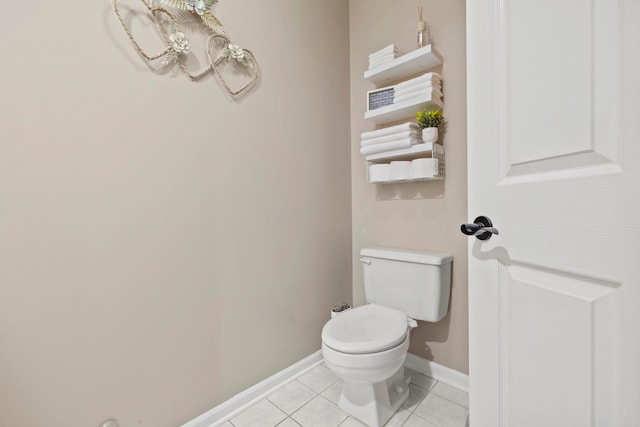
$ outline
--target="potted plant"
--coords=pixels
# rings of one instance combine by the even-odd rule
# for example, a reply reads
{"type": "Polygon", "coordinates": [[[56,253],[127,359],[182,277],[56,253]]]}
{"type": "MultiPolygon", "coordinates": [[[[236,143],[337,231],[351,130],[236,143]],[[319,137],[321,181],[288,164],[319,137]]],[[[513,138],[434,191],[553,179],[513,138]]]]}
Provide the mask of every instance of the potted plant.
{"type": "Polygon", "coordinates": [[[441,110],[428,110],[425,109],[418,112],[416,116],[418,122],[422,129],[422,139],[424,143],[430,142],[435,143],[438,138],[438,128],[444,122],[444,117],[441,110]]]}

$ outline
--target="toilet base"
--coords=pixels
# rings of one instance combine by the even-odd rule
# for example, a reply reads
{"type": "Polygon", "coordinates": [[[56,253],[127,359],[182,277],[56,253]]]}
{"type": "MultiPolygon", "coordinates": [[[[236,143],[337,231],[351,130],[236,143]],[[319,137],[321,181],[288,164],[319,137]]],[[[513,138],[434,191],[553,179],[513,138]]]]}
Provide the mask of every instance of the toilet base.
{"type": "Polygon", "coordinates": [[[373,384],[365,384],[343,381],[342,390],[338,406],[347,413],[352,416],[371,427],[381,427],[387,422],[406,400],[408,397],[410,378],[404,376],[404,367],[400,367],[400,369],[390,378],[385,381],[373,384]]]}

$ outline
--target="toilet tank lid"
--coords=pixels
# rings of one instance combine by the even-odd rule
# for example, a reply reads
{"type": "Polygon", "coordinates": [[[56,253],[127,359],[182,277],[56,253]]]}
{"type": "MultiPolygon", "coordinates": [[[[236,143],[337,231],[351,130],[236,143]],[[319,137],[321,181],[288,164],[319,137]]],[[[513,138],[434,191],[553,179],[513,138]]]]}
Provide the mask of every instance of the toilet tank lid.
{"type": "Polygon", "coordinates": [[[422,251],[383,247],[373,247],[371,248],[363,248],[360,253],[361,256],[375,258],[385,259],[409,262],[433,265],[441,265],[451,263],[453,259],[452,255],[438,252],[422,251]]]}

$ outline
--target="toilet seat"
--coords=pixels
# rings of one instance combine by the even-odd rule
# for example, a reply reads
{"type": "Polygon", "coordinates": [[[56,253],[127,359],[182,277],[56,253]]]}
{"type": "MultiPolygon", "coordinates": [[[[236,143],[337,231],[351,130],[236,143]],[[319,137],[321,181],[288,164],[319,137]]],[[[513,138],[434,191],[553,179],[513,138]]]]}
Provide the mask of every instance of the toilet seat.
{"type": "Polygon", "coordinates": [[[349,354],[363,354],[379,352],[398,346],[406,339],[408,332],[408,319],[404,312],[375,304],[368,304],[345,312],[333,318],[326,323],[322,331],[322,340],[325,345],[336,351],[349,354]]]}

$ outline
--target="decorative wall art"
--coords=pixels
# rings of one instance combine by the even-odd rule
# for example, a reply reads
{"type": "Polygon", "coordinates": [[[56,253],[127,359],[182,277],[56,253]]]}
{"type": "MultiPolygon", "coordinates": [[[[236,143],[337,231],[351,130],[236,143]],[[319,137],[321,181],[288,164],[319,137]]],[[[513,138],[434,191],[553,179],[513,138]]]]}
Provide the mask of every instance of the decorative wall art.
{"type": "Polygon", "coordinates": [[[140,0],[153,23],[166,47],[157,53],[150,54],[143,49],[134,37],[129,25],[125,22],[118,7],[118,0],[111,0],[113,12],[138,53],[149,66],[157,61],[164,67],[176,64],[186,76],[193,80],[197,80],[211,72],[213,72],[224,88],[231,96],[236,97],[246,93],[257,80],[259,68],[254,54],[249,50],[232,43],[221,22],[210,10],[217,0],[158,0],[140,0]],[[203,28],[196,35],[204,38],[204,43],[206,54],[203,61],[206,65],[195,71],[187,67],[186,60],[187,55],[194,55],[190,41],[181,28],[180,23],[191,25],[198,24],[203,28]],[[229,73],[223,75],[222,70],[226,63],[233,65],[237,73],[243,74],[244,78],[237,86],[232,86],[228,81],[229,73]]]}

